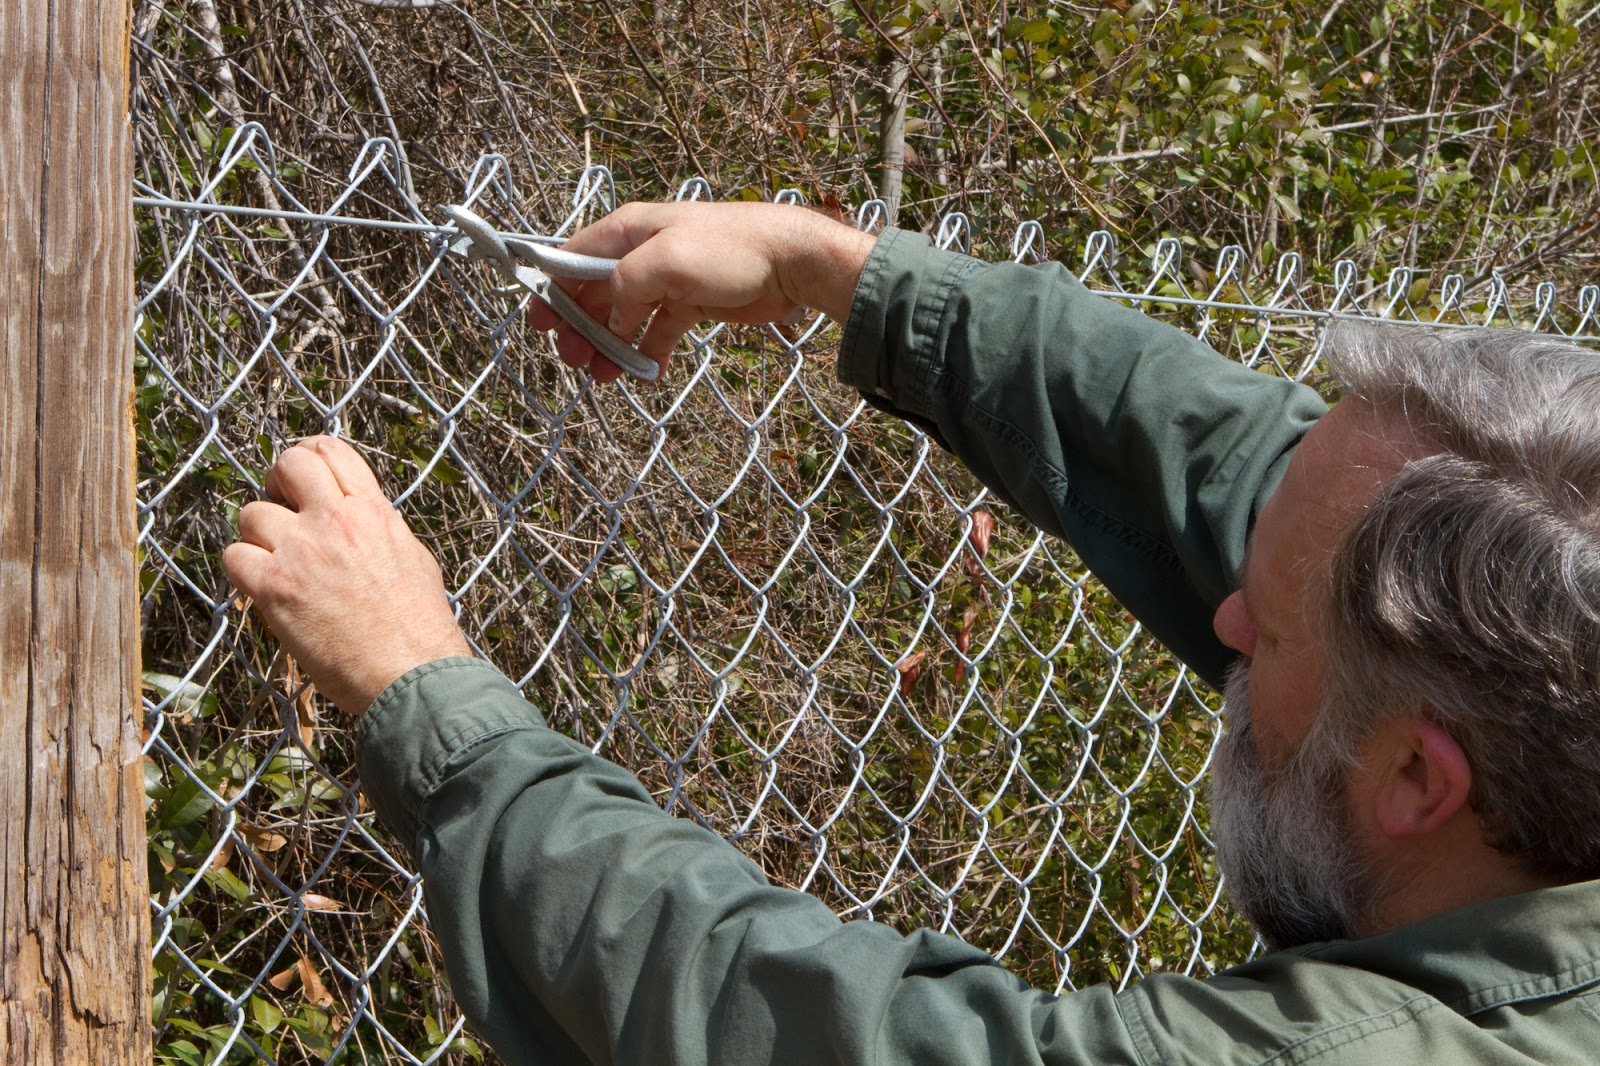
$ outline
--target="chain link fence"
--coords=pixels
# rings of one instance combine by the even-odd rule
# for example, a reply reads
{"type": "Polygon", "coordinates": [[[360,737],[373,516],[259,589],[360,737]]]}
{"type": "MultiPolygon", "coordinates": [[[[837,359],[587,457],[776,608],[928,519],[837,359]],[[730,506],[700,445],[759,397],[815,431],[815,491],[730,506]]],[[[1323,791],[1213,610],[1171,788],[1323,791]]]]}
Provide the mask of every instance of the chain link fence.
{"type": "MultiPolygon", "coordinates": [[[[1060,990],[1168,971],[1203,975],[1249,956],[1254,940],[1222,901],[1200,791],[1217,732],[1217,698],[1144,634],[1061,543],[1048,541],[999,504],[918,431],[875,414],[832,378],[836,328],[819,317],[792,327],[710,328],[682,347],[660,385],[597,387],[523,325],[523,294],[502,292],[489,269],[446,257],[441,212],[416,198],[405,161],[388,140],[366,141],[333,197],[305,204],[262,128],[245,124],[214,149],[215,169],[135,189],[140,240],[138,315],[139,506],[157,1047],[162,1062],[469,1061],[487,1057],[451,1004],[415,874],[364,803],[354,777],[349,722],[321,700],[227,587],[218,558],[274,456],[301,436],[334,431],[357,444],[440,561],[467,636],[564,730],[638,773],[671,812],[701,821],[753,856],[775,881],[818,894],[844,916],[939,928],[980,945],[1039,985],[1060,990]]],[[[1406,270],[1373,280],[1345,262],[1326,269],[1288,256],[1262,270],[1234,247],[1199,265],[1172,239],[1123,258],[1109,233],[1094,232],[1076,257],[1031,222],[977,255],[1069,261],[1091,287],[1169,319],[1261,371],[1318,381],[1317,344],[1330,317],[1357,316],[1467,328],[1499,323],[1596,340],[1597,289],[1564,304],[1549,284],[1523,290],[1406,270]]],[[[507,160],[489,155],[465,178],[465,202],[506,230],[557,238],[616,204],[610,173],[594,167],[569,183],[538,175],[572,205],[564,218],[525,217],[507,160]]],[[[938,243],[963,250],[980,238],[955,214],[940,223],[938,243]]],[[[882,225],[882,204],[866,203],[854,216],[864,228],[882,225]]],[[[679,198],[711,198],[706,182],[691,180],[679,198]]]]}

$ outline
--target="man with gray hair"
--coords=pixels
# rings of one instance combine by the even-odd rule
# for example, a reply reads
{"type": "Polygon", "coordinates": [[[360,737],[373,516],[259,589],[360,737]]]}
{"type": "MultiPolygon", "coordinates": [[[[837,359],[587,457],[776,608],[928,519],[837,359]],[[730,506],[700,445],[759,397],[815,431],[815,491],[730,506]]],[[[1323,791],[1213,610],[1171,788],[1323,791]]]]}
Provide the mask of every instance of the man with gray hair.
{"type": "MultiPolygon", "coordinates": [[[[1204,981],[1168,975],[1056,997],[1026,987],[981,952],[951,937],[840,920],[815,898],[769,886],[756,868],[712,833],[661,812],[633,776],[550,730],[507,680],[472,656],[446,601],[437,566],[388,504],[370,470],[348,444],[317,438],[282,454],[267,480],[272,501],[248,504],[224,566],[331,700],[360,715],[362,780],[375,807],[415,856],[456,995],[480,1032],[508,1062],[1586,1063],[1600,1041],[1600,598],[1600,357],[1579,347],[1507,332],[1332,331],[1326,354],[1348,393],[1330,413],[1310,389],[1234,365],[1186,335],[1090,294],[1058,265],[983,264],[893,229],[876,239],[793,207],[631,204],[572,239],[572,250],[622,258],[612,280],[572,286],[579,302],[626,337],[663,362],[689,325],[704,319],[767,322],[809,305],[845,323],[838,373],[873,403],[923,426],[1031,521],[1069,540],[1112,591],[1201,676],[1226,688],[1226,730],[1214,769],[1214,833],[1229,892],[1274,952],[1204,981]]],[[[618,373],[573,332],[558,330],[557,352],[604,382],[618,373]]]]}
{"type": "MultiPolygon", "coordinates": [[[[1324,423],[1360,419],[1371,439],[1397,442],[1401,464],[1373,463],[1374,487],[1358,513],[1337,522],[1326,563],[1302,598],[1316,607],[1308,637],[1325,649],[1315,722],[1282,771],[1284,803],[1250,785],[1214,790],[1219,861],[1229,873],[1231,894],[1272,944],[1355,937],[1370,927],[1405,922],[1452,901],[1430,877],[1420,905],[1404,905],[1406,866],[1417,866],[1430,842],[1436,851],[1419,872],[1439,871],[1444,881],[1472,876],[1463,856],[1479,850],[1516,878],[1499,889],[1580,882],[1600,876],[1600,500],[1600,356],[1581,347],[1509,331],[1425,333],[1417,329],[1333,328],[1326,348],[1329,365],[1345,385],[1345,398],[1324,423]],[[1373,849],[1362,849],[1342,796],[1349,773],[1372,775],[1371,751],[1396,730],[1431,764],[1438,803],[1470,812],[1458,838],[1416,832],[1430,824],[1426,809],[1378,807],[1373,849]],[[1291,850],[1304,857],[1283,867],[1273,861],[1291,850]]],[[[1246,704],[1257,667],[1236,667],[1225,692],[1231,727],[1219,750],[1218,783],[1257,782],[1246,704]]],[[[1241,588],[1217,613],[1218,633],[1249,656],[1258,640],[1244,602],[1260,544],[1276,530],[1264,521],[1241,588]]],[[[1406,780],[1398,761],[1388,771],[1406,780]]]]}

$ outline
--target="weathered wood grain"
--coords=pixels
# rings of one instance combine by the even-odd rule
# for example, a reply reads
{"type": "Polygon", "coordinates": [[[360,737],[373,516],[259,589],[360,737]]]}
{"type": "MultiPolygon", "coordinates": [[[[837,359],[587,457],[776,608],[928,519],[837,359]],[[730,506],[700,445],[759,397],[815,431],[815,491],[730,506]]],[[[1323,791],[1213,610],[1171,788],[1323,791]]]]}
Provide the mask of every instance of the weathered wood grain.
{"type": "Polygon", "coordinates": [[[138,644],[133,512],[131,157],[127,116],[129,7],[125,0],[0,0],[0,493],[0,1058],[9,1063],[116,1064],[149,1062],[148,913],[137,708],[138,644]]]}

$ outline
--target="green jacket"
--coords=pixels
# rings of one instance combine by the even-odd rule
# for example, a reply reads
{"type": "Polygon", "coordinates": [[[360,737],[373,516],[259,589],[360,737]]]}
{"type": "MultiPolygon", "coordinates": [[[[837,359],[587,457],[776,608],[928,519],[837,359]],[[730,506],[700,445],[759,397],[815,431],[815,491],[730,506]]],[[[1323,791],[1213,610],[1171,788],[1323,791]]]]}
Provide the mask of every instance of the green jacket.
{"type": "MultiPolygon", "coordinates": [[[[448,659],[418,667],[391,685],[360,724],[362,778],[373,805],[409,848],[423,875],[428,911],[458,999],[479,1033],[510,1063],[764,1063],[1583,1063],[1600,1053],[1600,885],[1547,890],[1448,913],[1380,937],[1279,952],[1208,980],[1155,976],[1119,994],[1101,986],[1058,997],[1031,989],[984,953],[950,936],[840,920],[814,897],[769,886],[757,867],[709,831],[661,812],[635,777],[548,728],[508,680],[477,659],[448,659]]],[[[841,376],[930,428],[1037,523],[1065,534],[1162,636],[1213,677],[1226,660],[1209,635],[1209,612],[1228,587],[1254,513],[1319,404],[1309,391],[1233,366],[1181,334],[1091,296],[1056,267],[987,266],[930,249],[919,237],[888,233],[871,258],[848,327],[841,376]]]]}

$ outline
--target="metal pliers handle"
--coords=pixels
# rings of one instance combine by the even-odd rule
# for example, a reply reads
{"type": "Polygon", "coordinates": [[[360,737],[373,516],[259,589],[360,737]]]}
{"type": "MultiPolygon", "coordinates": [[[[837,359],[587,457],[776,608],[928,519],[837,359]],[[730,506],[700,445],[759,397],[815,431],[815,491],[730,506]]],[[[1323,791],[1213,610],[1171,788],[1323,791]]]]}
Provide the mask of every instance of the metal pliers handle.
{"type": "Polygon", "coordinates": [[[502,235],[483,218],[462,205],[445,205],[441,209],[463,234],[450,242],[449,251],[470,260],[489,262],[507,281],[525,288],[541,299],[605,357],[629,373],[645,381],[658,380],[662,366],[611,332],[580,307],[564,290],[552,283],[552,277],[585,280],[608,279],[619,261],[569,252],[502,235]]]}

